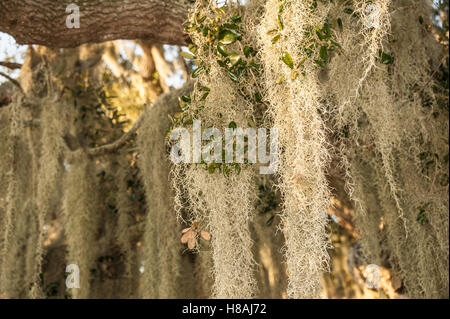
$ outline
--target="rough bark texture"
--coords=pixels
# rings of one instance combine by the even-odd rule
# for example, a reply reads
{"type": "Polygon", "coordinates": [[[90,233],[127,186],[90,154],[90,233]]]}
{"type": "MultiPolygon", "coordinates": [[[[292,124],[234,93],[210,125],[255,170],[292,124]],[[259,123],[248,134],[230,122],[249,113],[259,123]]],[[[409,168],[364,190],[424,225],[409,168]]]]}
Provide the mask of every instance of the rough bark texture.
{"type": "Polygon", "coordinates": [[[182,24],[185,20],[192,1],[188,0],[91,0],[87,1],[77,0],[0,0],[0,31],[5,32],[13,36],[19,44],[36,44],[61,48],[78,46],[84,43],[100,42],[119,39],[142,39],[149,40],[154,43],[175,44],[180,45],[185,44],[187,39],[182,24]],[[80,11],[80,28],[74,28],[70,29],[66,27],[66,19],[70,12],[66,14],[66,6],[71,3],[78,4],[80,11]]]}

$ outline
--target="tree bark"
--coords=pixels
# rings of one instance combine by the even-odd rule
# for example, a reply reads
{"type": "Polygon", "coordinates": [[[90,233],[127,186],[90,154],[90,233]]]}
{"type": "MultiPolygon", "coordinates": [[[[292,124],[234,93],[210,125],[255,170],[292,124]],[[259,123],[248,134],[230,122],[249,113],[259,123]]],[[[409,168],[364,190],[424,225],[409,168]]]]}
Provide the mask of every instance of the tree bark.
{"type": "Polygon", "coordinates": [[[13,36],[19,44],[37,44],[52,47],[64,48],[75,47],[85,43],[94,43],[120,39],[142,39],[152,41],[152,43],[182,45],[187,43],[187,38],[182,25],[186,18],[193,0],[91,0],[87,1],[75,0],[70,1],[60,0],[0,0],[0,32],[5,32],[13,36]],[[66,13],[66,6],[72,2],[79,6],[80,14],[80,28],[67,28],[66,19],[72,12],[66,13]]]}

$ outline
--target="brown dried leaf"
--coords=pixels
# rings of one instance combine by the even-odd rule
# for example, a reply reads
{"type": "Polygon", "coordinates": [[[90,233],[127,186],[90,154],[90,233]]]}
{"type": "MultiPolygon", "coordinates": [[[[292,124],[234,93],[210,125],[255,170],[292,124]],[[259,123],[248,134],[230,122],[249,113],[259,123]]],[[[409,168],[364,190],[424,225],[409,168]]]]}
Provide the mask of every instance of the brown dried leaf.
{"type": "Polygon", "coordinates": [[[183,244],[187,243],[190,239],[195,237],[193,232],[191,231],[187,231],[181,238],[181,243],[183,244]]]}
{"type": "Polygon", "coordinates": [[[197,243],[196,239],[194,238],[196,237],[192,237],[188,239],[188,248],[190,249],[194,249],[197,243]]]}
{"type": "Polygon", "coordinates": [[[182,233],[186,233],[187,231],[191,230],[191,227],[187,228],[186,228],[182,230],[182,233]]]}
{"type": "Polygon", "coordinates": [[[211,237],[210,233],[203,230],[200,233],[201,237],[206,240],[208,241],[212,238],[211,237]]]}

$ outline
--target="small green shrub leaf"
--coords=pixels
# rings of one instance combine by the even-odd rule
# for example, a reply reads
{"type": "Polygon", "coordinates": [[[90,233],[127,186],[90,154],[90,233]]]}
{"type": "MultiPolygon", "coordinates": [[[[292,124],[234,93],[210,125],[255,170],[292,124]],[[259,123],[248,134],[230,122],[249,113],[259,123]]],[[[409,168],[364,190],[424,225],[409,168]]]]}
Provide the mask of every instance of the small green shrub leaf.
{"type": "Polygon", "coordinates": [[[281,58],[284,63],[290,68],[293,69],[294,67],[293,59],[292,59],[291,55],[287,52],[283,52],[281,58]]]}
{"type": "Polygon", "coordinates": [[[241,36],[237,31],[233,30],[225,29],[226,30],[222,30],[219,34],[219,42],[223,44],[228,45],[233,43],[237,41],[241,36]]]}

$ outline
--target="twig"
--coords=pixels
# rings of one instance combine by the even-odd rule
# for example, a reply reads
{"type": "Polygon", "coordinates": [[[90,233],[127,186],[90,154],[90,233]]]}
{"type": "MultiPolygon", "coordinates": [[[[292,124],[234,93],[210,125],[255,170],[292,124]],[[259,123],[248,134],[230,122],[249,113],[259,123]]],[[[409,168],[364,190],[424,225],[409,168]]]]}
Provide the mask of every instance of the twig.
{"type": "Polygon", "coordinates": [[[3,66],[12,70],[16,69],[20,69],[22,66],[22,64],[10,62],[0,61],[0,66],[3,66]]]}
{"type": "Polygon", "coordinates": [[[19,89],[23,95],[25,95],[24,91],[21,86],[19,82],[16,80],[12,78],[6,74],[2,72],[0,72],[0,75],[6,78],[19,88],[19,89]]]}
{"type": "Polygon", "coordinates": [[[109,144],[94,148],[87,149],[87,153],[92,156],[97,156],[109,153],[112,153],[120,149],[136,132],[139,128],[142,123],[144,115],[145,115],[145,111],[144,111],[134,124],[132,128],[126,133],[123,135],[117,140],[109,144]]]}
{"type": "MultiPolygon", "coordinates": [[[[114,152],[118,151],[121,147],[125,145],[128,140],[133,136],[140,127],[142,125],[143,119],[146,115],[147,110],[147,106],[144,104],[144,109],[142,113],[129,131],[123,135],[117,140],[109,144],[104,145],[99,147],[87,149],[86,153],[91,156],[96,156],[114,152]]],[[[169,93],[165,93],[161,95],[158,99],[153,102],[153,105],[156,105],[158,103],[166,103],[164,97],[173,94],[178,95],[182,93],[182,89],[174,90],[169,93]]],[[[192,82],[188,80],[182,88],[189,88],[189,90],[192,90],[192,82]]]]}

